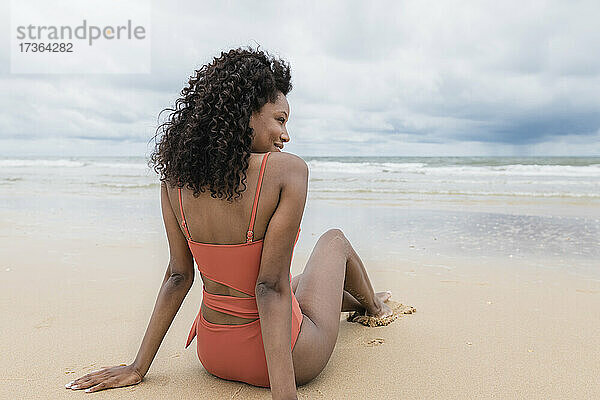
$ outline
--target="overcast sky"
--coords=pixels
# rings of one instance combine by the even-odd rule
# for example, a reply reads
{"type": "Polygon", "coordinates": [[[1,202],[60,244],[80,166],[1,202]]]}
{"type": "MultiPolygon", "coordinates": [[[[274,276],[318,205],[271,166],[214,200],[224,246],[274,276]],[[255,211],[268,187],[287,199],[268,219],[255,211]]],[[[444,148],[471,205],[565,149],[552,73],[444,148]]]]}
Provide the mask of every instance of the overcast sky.
{"type": "Polygon", "coordinates": [[[539,2],[487,1],[465,3],[440,1],[193,1],[152,1],[150,74],[10,74],[10,15],[7,1],[0,6],[2,29],[0,63],[0,155],[147,155],[160,110],[171,105],[194,70],[228,48],[257,44],[291,62],[294,89],[288,96],[291,112],[288,128],[291,139],[285,150],[302,156],[319,155],[600,155],[600,1],[539,2]]]}

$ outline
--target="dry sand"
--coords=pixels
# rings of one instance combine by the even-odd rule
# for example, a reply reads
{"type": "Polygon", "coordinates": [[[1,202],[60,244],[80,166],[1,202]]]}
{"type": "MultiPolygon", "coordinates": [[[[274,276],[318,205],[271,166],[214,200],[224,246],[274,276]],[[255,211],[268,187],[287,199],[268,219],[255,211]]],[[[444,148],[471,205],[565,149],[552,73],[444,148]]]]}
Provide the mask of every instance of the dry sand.
{"type": "MultiPolygon", "coordinates": [[[[338,343],[326,368],[314,381],[298,389],[299,399],[581,399],[600,398],[600,282],[559,271],[528,268],[523,270],[503,260],[487,260],[484,265],[475,260],[445,259],[410,262],[365,260],[376,290],[392,289],[394,300],[416,307],[417,312],[400,318],[388,326],[370,328],[341,319],[338,343]],[[441,269],[431,264],[452,265],[441,269]]],[[[166,242],[96,241],[92,239],[61,240],[60,234],[34,237],[25,231],[18,235],[7,235],[8,226],[1,228],[0,294],[2,333],[0,345],[0,399],[76,399],[86,395],[101,399],[270,399],[269,390],[217,379],[204,371],[193,349],[183,350],[187,334],[200,303],[201,286],[197,280],[171,327],[147,376],[141,385],[90,394],[63,389],[65,383],[98,367],[132,361],[149,318],[167,260],[166,242]]],[[[294,254],[293,274],[299,273],[309,254],[294,254]]]]}

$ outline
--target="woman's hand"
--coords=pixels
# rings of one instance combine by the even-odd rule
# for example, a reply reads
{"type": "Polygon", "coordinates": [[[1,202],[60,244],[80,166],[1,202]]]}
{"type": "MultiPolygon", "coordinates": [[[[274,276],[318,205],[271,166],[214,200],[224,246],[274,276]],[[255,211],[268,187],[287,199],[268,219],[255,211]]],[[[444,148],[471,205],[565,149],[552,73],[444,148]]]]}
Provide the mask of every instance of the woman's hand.
{"type": "Polygon", "coordinates": [[[142,380],[142,376],[135,368],[130,365],[119,365],[94,371],[80,378],[65,385],[66,388],[76,390],[85,389],[86,392],[95,392],[101,390],[139,384],[142,380]]]}

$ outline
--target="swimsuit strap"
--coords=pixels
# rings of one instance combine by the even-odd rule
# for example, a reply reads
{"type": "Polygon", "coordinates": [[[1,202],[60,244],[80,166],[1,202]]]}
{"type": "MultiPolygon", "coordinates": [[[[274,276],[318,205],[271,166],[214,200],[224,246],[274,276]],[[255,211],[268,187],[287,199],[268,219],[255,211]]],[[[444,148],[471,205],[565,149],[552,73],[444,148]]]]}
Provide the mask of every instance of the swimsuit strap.
{"type": "Polygon", "coordinates": [[[187,239],[189,240],[191,239],[187,225],[185,218],[183,209],[182,200],[181,188],[178,188],[178,193],[180,210],[181,212],[182,222],[181,224],[185,231],[187,239]]]}
{"type": "Polygon", "coordinates": [[[258,203],[262,181],[264,173],[266,162],[270,152],[268,152],[263,156],[260,170],[259,175],[252,211],[249,227],[247,234],[247,243],[253,241],[254,233],[253,231],[255,219],[258,203]]]}

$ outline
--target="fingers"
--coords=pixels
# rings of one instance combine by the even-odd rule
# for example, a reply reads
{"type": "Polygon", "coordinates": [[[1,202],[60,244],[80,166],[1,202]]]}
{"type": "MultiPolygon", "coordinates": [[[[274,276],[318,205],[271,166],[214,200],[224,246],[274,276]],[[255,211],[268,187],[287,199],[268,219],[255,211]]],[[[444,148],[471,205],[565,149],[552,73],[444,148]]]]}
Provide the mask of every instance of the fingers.
{"type": "Polygon", "coordinates": [[[100,383],[87,389],[84,391],[89,393],[98,391],[112,387],[111,385],[110,387],[107,381],[104,381],[100,383]]]}
{"type": "Polygon", "coordinates": [[[99,370],[93,371],[76,380],[72,381],[65,385],[66,388],[76,390],[85,389],[96,384],[105,377],[106,368],[104,368],[99,370]]]}
{"type": "Polygon", "coordinates": [[[104,376],[95,376],[88,379],[80,381],[76,381],[70,388],[74,390],[77,390],[86,389],[97,384],[105,379],[104,376]]]}
{"type": "Polygon", "coordinates": [[[65,385],[66,388],[74,390],[78,390],[85,389],[86,392],[92,392],[117,387],[133,385],[141,382],[142,378],[138,371],[125,365],[115,366],[116,367],[105,368],[91,372],[80,378],[65,385]]]}

